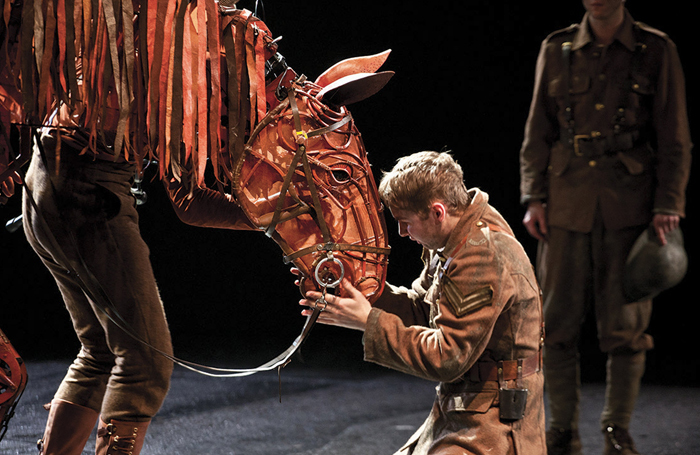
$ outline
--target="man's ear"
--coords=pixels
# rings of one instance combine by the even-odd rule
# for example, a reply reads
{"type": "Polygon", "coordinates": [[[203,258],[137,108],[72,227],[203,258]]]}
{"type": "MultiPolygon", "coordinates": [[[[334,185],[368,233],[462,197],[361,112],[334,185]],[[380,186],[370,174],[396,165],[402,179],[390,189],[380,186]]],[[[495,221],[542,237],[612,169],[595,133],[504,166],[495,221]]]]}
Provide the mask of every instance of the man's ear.
{"type": "Polygon", "coordinates": [[[435,220],[439,222],[443,222],[447,215],[447,210],[444,204],[440,201],[436,201],[431,204],[430,211],[431,216],[433,216],[435,220]]]}

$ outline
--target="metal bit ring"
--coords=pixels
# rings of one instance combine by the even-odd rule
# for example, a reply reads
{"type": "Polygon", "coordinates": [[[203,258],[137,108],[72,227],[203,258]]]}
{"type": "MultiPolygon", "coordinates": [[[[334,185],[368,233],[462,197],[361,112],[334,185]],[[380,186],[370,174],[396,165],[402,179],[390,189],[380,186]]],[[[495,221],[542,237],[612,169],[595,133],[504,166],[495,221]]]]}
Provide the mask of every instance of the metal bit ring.
{"type": "Polygon", "coordinates": [[[342,280],[344,276],[344,267],[341,261],[333,256],[327,257],[321,260],[317,265],[314,272],[315,278],[318,284],[324,288],[334,288],[338,286],[342,280]],[[321,266],[328,261],[333,261],[339,266],[340,270],[340,276],[335,281],[327,283],[322,281],[320,277],[321,266]]]}

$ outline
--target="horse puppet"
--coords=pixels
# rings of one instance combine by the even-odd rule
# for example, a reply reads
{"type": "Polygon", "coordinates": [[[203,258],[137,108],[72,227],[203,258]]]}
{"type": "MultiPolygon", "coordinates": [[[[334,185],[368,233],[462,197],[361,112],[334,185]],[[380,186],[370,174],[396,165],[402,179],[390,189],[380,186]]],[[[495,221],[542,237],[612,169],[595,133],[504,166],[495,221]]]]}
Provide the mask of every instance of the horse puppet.
{"type": "Polygon", "coordinates": [[[284,97],[254,128],[242,153],[238,156],[233,169],[233,188],[237,201],[251,221],[279,244],[285,253],[285,263],[293,262],[302,273],[301,290],[335,288],[345,276],[372,301],[380,294],[384,283],[388,249],[385,224],[381,212],[381,204],[361,137],[346,106],[349,100],[364,97],[386,81],[388,73],[370,75],[353,73],[357,67],[380,63],[386,55],[344,61],[327,71],[313,83],[301,76],[284,85],[284,76],[273,82],[276,92],[284,97]]]}
{"type": "MultiPolygon", "coordinates": [[[[124,157],[139,163],[157,160],[161,177],[177,184],[190,193],[224,194],[243,211],[252,227],[264,232],[281,247],[285,260],[300,272],[300,292],[312,290],[343,292],[339,284],[345,277],[372,302],[383,292],[389,248],[381,203],[362,139],[347,106],[371,96],[384,86],[394,73],[377,71],[388,57],[388,52],[341,61],[311,81],[288,66],[266,24],[249,11],[212,0],[97,2],[89,11],[86,4],[58,1],[55,8],[32,8],[32,2],[5,0],[6,26],[18,4],[29,19],[43,11],[46,33],[32,36],[31,27],[22,27],[13,52],[3,52],[11,77],[23,98],[13,105],[13,118],[22,118],[23,130],[45,125],[51,117],[68,136],[77,130],[86,137],[84,153],[89,153],[99,138],[112,137],[114,158],[124,157]]],[[[286,352],[261,367],[247,370],[228,370],[218,376],[244,375],[286,364],[308,333],[325,303],[321,298],[300,335],[286,352]]],[[[0,184],[15,167],[11,164],[0,178],[0,184]]],[[[9,50],[13,42],[5,37],[3,48],[9,50]]],[[[188,368],[197,365],[173,359],[188,368]]]]}

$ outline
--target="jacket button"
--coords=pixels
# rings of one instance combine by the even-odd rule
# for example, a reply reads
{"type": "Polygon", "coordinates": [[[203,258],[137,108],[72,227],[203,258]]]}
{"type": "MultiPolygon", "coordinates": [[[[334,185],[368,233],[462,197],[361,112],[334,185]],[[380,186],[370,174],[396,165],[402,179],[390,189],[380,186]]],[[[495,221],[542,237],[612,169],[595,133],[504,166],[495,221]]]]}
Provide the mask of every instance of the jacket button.
{"type": "Polygon", "coordinates": [[[598,163],[594,160],[590,160],[588,164],[589,164],[590,167],[595,167],[597,164],[598,163]]]}

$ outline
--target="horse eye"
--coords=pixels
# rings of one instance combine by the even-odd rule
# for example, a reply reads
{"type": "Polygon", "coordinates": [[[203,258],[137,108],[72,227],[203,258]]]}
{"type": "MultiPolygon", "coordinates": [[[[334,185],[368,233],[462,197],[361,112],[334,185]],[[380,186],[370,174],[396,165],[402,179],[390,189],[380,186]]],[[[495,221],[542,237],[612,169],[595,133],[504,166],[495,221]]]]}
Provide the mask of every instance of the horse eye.
{"type": "Polygon", "coordinates": [[[345,183],[349,181],[350,179],[350,175],[348,171],[344,169],[333,169],[331,172],[336,182],[341,183],[345,183]]]}

